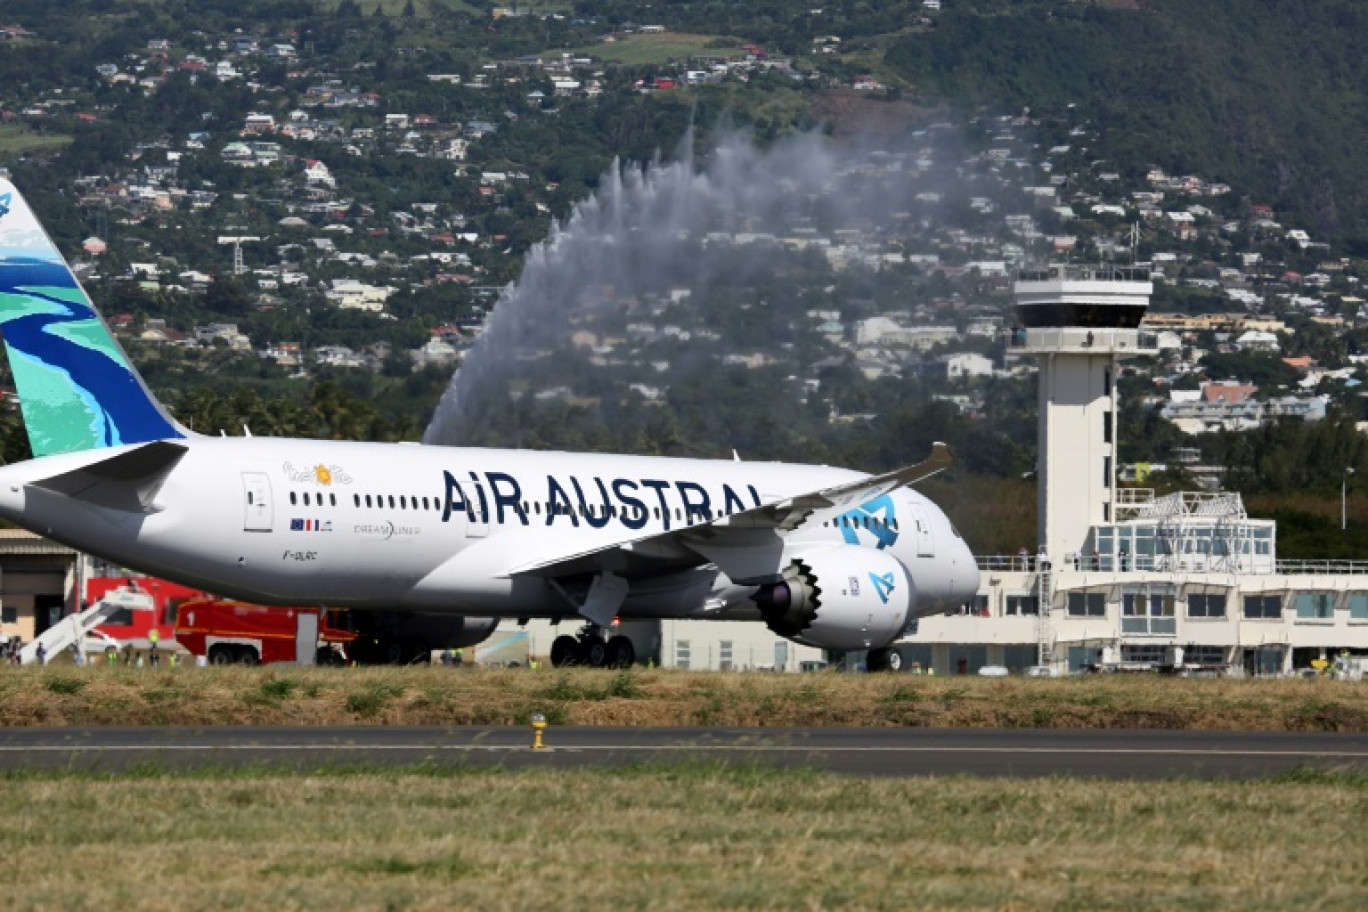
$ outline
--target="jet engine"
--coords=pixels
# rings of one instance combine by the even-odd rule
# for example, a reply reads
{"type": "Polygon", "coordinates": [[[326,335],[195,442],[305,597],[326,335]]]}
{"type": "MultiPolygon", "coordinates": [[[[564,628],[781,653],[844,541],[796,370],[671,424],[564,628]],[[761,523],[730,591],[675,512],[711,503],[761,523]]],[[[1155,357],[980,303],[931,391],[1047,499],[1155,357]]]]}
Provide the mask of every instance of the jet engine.
{"type": "Polygon", "coordinates": [[[902,562],[885,552],[850,546],[831,546],[804,551],[792,556],[781,581],[763,586],[751,596],[768,627],[777,634],[812,647],[843,650],[882,648],[898,638],[915,615],[916,596],[914,584],[902,562]]]}
{"type": "Polygon", "coordinates": [[[358,636],[350,648],[353,658],[364,664],[397,664],[426,659],[432,650],[469,647],[482,642],[492,634],[498,622],[497,618],[468,617],[447,613],[352,610],[348,614],[358,636]]]}

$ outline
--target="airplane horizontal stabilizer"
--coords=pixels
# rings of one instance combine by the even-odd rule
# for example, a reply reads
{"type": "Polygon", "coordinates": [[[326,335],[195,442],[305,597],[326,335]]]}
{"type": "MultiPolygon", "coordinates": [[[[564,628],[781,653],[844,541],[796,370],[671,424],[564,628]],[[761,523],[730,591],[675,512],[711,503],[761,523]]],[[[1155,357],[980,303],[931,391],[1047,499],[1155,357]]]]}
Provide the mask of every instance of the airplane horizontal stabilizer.
{"type": "Polygon", "coordinates": [[[153,513],[152,502],[167,477],[188,449],[184,445],[167,441],[157,441],[77,469],[34,482],[32,486],[57,493],[98,506],[130,512],[153,513]]]}

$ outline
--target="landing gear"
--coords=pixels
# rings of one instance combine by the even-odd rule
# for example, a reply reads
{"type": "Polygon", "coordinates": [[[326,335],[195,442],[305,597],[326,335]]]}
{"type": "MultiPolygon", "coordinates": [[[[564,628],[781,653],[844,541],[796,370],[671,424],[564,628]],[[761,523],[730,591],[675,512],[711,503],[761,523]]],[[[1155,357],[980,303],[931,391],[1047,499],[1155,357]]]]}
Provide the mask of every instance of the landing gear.
{"type": "Polygon", "coordinates": [[[581,629],[575,636],[563,635],[556,637],[551,646],[550,657],[553,668],[580,665],[596,668],[608,667],[619,668],[629,667],[636,661],[635,648],[630,638],[620,635],[605,639],[603,629],[591,624],[581,629]]]}
{"type": "Polygon", "coordinates": [[[900,672],[903,667],[903,659],[901,653],[895,648],[888,647],[884,648],[868,650],[866,661],[866,671],[871,672],[900,672]]]}
{"type": "Polygon", "coordinates": [[[582,642],[581,647],[583,651],[585,663],[591,667],[598,668],[604,667],[608,661],[608,643],[596,636],[589,638],[582,642]]]}
{"type": "Polygon", "coordinates": [[[574,636],[562,635],[555,638],[552,644],[550,652],[550,659],[553,667],[564,667],[570,665],[578,664],[579,642],[574,636]]]}
{"type": "Polygon", "coordinates": [[[607,644],[607,663],[609,667],[618,668],[627,668],[635,663],[635,648],[630,638],[618,635],[611,638],[607,644]]]}

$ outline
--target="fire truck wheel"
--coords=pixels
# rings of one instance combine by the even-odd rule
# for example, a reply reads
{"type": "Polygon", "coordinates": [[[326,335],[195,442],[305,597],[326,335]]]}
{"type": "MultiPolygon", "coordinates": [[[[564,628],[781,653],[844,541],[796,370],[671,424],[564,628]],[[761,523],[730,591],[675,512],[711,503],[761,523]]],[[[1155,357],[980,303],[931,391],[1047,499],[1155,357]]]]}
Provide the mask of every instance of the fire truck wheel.
{"type": "Polygon", "coordinates": [[[552,644],[550,652],[550,658],[553,667],[562,667],[578,663],[578,642],[573,636],[562,635],[555,638],[552,644]]]}
{"type": "Polygon", "coordinates": [[[260,664],[260,657],[257,651],[251,647],[242,647],[239,654],[239,660],[243,665],[252,666],[256,666],[260,664]]]}
{"type": "Polygon", "coordinates": [[[609,666],[615,668],[628,668],[635,662],[635,651],[634,646],[630,638],[623,636],[614,636],[607,643],[607,658],[609,666]]]}
{"type": "Polygon", "coordinates": [[[208,651],[208,660],[211,664],[218,665],[226,665],[233,664],[235,660],[234,650],[230,646],[222,645],[214,645],[208,651]]]}

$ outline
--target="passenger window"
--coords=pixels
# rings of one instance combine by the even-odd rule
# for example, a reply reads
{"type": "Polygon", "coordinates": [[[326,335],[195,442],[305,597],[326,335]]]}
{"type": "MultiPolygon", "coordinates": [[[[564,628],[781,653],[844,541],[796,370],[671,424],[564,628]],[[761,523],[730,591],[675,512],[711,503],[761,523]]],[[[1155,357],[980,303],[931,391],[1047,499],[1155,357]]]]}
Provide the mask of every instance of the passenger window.
{"type": "Polygon", "coordinates": [[[429,498],[425,496],[422,499],[422,509],[425,510],[429,509],[429,498]]]}
{"type": "MultiPolygon", "coordinates": [[[[289,497],[291,505],[296,505],[297,501],[297,496],[295,491],[290,491],[289,497]]],[[[251,503],[251,494],[249,491],[248,498],[249,503],[251,503]]]]}
{"type": "Polygon", "coordinates": [[[393,495],[388,495],[388,503],[390,508],[393,509],[395,506],[395,499],[393,495]]]}
{"type": "Polygon", "coordinates": [[[399,505],[401,509],[407,509],[407,499],[405,495],[400,495],[399,500],[399,505]]]}
{"type": "Polygon", "coordinates": [[[361,503],[360,494],[354,494],[354,506],[360,507],[361,503]]]}
{"type": "Polygon", "coordinates": [[[372,506],[372,498],[369,494],[365,496],[365,504],[368,509],[372,506]]]}
{"type": "Polygon", "coordinates": [[[335,494],[330,493],[329,496],[330,506],[334,507],[337,505],[336,498],[335,494]]]}

